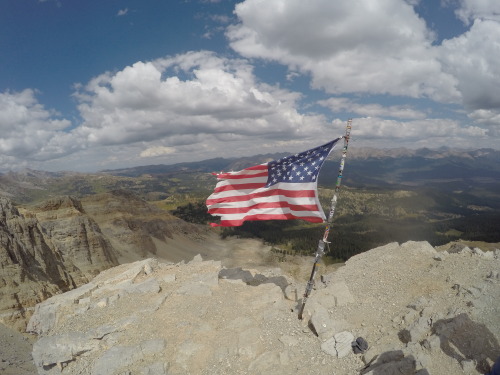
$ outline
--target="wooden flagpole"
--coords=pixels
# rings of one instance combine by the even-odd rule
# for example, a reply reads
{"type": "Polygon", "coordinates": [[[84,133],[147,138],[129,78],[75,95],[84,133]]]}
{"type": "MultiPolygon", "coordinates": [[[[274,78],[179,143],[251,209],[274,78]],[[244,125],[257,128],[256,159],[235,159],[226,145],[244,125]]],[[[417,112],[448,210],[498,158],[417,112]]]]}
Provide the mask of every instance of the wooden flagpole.
{"type": "Polygon", "coordinates": [[[337,179],[334,193],[331,204],[326,226],[323,237],[319,242],[315,257],[314,262],[309,281],[308,281],[299,311],[298,318],[302,321],[304,308],[307,300],[314,286],[314,280],[320,260],[324,253],[325,244],[328,244],[328,237],[332,224],[337,202],[337,195],[340,189],[344,166],[347,153],[349,139],[350,135],[352,119],[349,119],[347,123],[345,136],[344,137],[344,146],[337,179]]]}

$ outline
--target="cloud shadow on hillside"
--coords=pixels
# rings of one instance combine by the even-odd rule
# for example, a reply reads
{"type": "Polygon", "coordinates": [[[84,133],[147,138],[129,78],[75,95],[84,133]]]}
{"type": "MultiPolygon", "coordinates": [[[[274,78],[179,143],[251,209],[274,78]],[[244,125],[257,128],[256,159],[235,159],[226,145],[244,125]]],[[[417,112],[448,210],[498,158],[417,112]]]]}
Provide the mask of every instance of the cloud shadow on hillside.
{"type": "Polygon", "coordinates": [[[222,269],[219,273],[219,278],[224,279],[241,280],[248,285],[255,286],[268,283],[272,283],[280,287],[282,290],[284,292],[287,285],[289,284],[287,280],[284,276],[275,276],[269,277],[262,274],[257,274],[253,275],[250,271],[239,268],[234,268],[222,269]]]}

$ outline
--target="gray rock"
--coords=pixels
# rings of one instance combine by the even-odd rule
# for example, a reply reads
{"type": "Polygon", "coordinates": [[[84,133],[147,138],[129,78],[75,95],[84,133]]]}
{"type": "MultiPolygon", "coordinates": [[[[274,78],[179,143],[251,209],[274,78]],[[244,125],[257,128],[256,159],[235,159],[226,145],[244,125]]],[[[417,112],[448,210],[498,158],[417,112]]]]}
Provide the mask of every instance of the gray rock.
{"type": "Polygon", "coordinates": [[[168,373],[169,364],[168,363],[160,362],[156,362],[150,365],[149,365],[142,369],[141,374],[142,375],[167,375],[168,373]]]}
{"type": "Polygon", "coordinates": [[[337,355],[336,345],[336,341],[334,337],[331,338],[321,344],[321,347],[322,351],[332,356],[336,357],[337,355]]]}
{"type": "Polygon", "coordinates": [[[158,282],[155,278],[151,278],[139,283],[135,284],[131,284],[129,287],[124,289],[124,292],[133,294],[156,293],[160,292],[161,288],[158,282]]]}
{"type": "MultiPolygon", "coordinates": [[[[166,347],[166,341],[163,339],[153,339],[151,340],[143,341],[137,346],[119,346],[110,348],[99,357],[96,362],[93,369],[93,375],[112,375],[131,366],[136,362],[146,357],[162,353],[166,347]]],[[[155,372],[156,367],[150,370],[155,372]]],[[[162,374],[160,371],[158,374],[162,374]]]]}
{"type": "Polygon", "coordinates": [[[463,249],[467,247],[466,245],[462,244],[457,242],[450,246],[450,247],[447,251],[449,252],[447,253],[453,254],[460,253],[463,249]]]}
{"type": "Polygon", "coordinates": [[[112,375],[116,374],[118,370],[128,367],[143,357],[142,352],[136,347],[129,346],[131,347],[116,346],[118,347],[113,347],[104,352],[95,362],[92,373],[94,375],[112,375]]]}
{"type": "Polygon", "coordinates": [[[333,320],[331,319],[327,310],[323,306],[317,305],[311,317],[310,321],[316,333],[322,342],[331,337],[335,334],[335,329],[333,320]]]}
{"type": "Polygon", "coordinates": [[[160,339],[153,339],[141,342],[140,345],[140,349],[145,356],[152,355],[160,353],[165,350],[167,344],[165,339],[164,339],[158,338],[160,339]]]}
{"type": "Polygon", "coordinates": [[[485,255],[484,251],[477,247],[476,247],[472,249],[472,253],[476,255],[483,256],[485,255]]]}
{"type": "Polygon", "coordinates": [[[472,254],[472,250],[468,247],[466,246],[458,253],[463,254],[472,254]]]}
{"type": "Polygon", "coordinates": [[[432,335],[423,341],[422,346],[430,352],[432,352],[431,353],[435,351],[440,350],[441,342],[439,337],[435,335],[432,335]]]}
{"type": "Polygon", "coordinates": [[[477,373],[475,368],[476,366],[473,360],[462,360],[460,363],[461,366],[465,373],[470,374],[477,373]]]}
{"type": "Polygon", "coordinates": [[[203,260],[201,254],[197,254],[188,264],[199,263],[201,263],[203,260]]]}
{"type": "Polygon", "coordinates": [[[351,345],[354,340],[354,338],[353,334],[347,331],[343,331],[343,332],[338,333],[334,336],[336,343],[335,347],[337,352],[337,357],[342,358],[348,355],[352,352],[352,347],[351,345]]]}
{"type": "Polygon", "coordinates": [[[494,253],[493,251],[486,251],[485,253],[484,251],[483,258],[493,260],[495,258],[494,253]]]}
{"type": "Polygon", "coordinates": [[[400,247],[402,251],[407,251],[415,253],[420,253],[424,254],[435,255],[436,251],[432,245],[431,245],[426,241],[409,241],[404,243],[400,245],[400,247]]]}
{"type": "Polygon", "coordinates": [[[429,317],[425,316],[420,317],[413,323],[407,328],[408,336],[409,341],[414,342],[419,342],[425,338],[430,332],[431,327],[429,323],[429,317]]]}
{"type": "Polygon", "coordinates": [[[54,296],[36,305],[34,313],[30,319],[27,326],[26,331],[39,334],[45,334],[52,330],[57,323],[64,308],[78,303],[80,299],[86,298],[90,295],[97,289],[97,285],[91,282],[80,287],[62,294],[54,296]]]}
{"type": "Polygon", "coordinates": [[[182,295],[197,296],[204,297],[208,297],[212,295],[212,292],[209,286],[195,282],[190,282],[183,285],[176,290],[176,293],[182,295]]]}
{"type": "Polygon", "coordinates": [[[99,341],[92,339],[91,335],[80,333],[70,333],[59,335],[49,336],[41,338],[34,344],[32,354],[34,362],[40,374],[51,373],[47,371],[55,365],[62,367],[62,364],[75,360],[75,358],[87,352],[95,350],[99,347],[99,341]]]}

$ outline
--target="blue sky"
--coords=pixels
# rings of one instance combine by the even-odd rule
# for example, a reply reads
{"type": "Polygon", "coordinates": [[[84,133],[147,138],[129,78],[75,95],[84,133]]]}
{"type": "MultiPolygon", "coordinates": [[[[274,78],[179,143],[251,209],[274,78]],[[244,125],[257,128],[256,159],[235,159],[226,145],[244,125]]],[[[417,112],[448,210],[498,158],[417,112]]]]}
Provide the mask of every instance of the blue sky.
{"type": "Polygon", "coordinates": [[[283,151],[299,152],[341,135],[348,118],[353,118],[352,147],[396,148],[401,147],[500,148],[500,3],[496,0],[262,0],[229,1],[225,0],[84,0],[3,0],[0,4],[0,171],[23,169],[94,171],[140,165],[170,163],[283,151]]]}

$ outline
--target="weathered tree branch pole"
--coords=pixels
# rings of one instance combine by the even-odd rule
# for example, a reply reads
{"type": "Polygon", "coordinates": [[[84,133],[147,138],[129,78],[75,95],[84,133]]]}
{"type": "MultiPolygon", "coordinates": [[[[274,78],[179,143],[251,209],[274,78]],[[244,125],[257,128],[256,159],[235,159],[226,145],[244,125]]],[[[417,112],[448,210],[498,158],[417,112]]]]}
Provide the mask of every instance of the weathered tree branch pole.
{"type": "Polygon", "coordinates": [[[344,146],[335,188],[334,194],[332,199],[329,213],[323,237],[319,242],[315,257],[314,262],[309,281],[308,281],[299,311],[298,318],[302,321],[304,308],[307,300],[314,286],[314,281],[318,266],[322,256],[323,256],[325,246],[328,242],[328,237],[332,224],[337,202],[337,195],[340,189],[341,183],[347,151],[351,128],[352,119],[349,119],[347,123],[345,136],[344,137],[344,146]]]}

